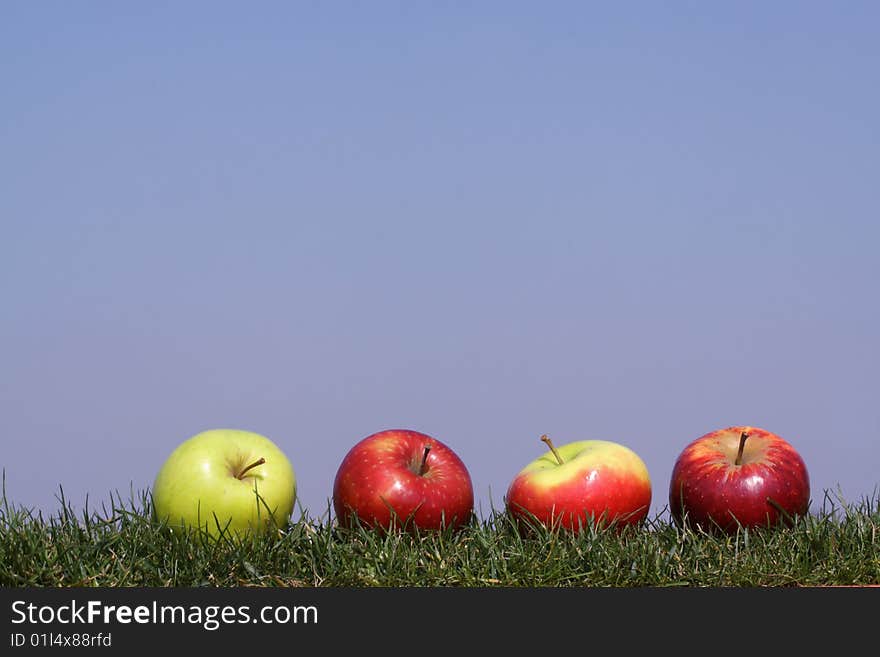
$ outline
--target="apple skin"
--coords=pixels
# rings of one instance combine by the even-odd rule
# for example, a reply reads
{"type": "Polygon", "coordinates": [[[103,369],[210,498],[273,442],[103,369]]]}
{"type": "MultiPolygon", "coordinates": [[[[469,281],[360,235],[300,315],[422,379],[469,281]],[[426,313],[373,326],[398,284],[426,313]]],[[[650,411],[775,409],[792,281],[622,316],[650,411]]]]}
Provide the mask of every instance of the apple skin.
{"type": "Polygon", "coordinates": [[[169,526],[189,529],[200,528],[217,538],[224,529],[230,536],[242,537],[251,532],[262,533],[272,527],[284,527],[291,515],[296,497],[296,478],[291,462],[276,444],[263,435],[238,429],[212,429],[193,436],[176,447],[160,468],[152,489],[154,519],[167,521],[169,526]],[[266,462],[250,468],[239,478],[237,474],[262,458],[266,462]]]}
{"type": "Polygon", "coordinates": [[[565,463],[560,464],[551,449],[524,467],[510,483],[505,498],[507,512],[522,526],[538,522],[549,529],[563,529],[577,533],[593,524],[598,527],[614,525],[618,529],[641,522],[648,514],[652,496],[651,480],[646,465],[633,450],[617,442],[602,440],[585,440],[572,442],[555,448],[565,463]]]}
{"type": "Polygon", "coordinates": [[[404,527],[409,530],[426,530],[457,529],[469,521],[473,513],[474,498],[471,478],[465,465],[456,453],[444,443],[424,433],[405,429],[386,429],[367,436],[353,446],[341,462],[334,480],[333,503],[338,523],[343,526],[351,526],[354,521],[369,527],[390,529],[404,527]],[[419,474],[425,448],[429,448],[424,474],[419,474]]]}
{"type": "Polygon", "coordinates": [[[670,514],[679,527],[686,523],[705,530],[735,534],[739,527],[757,527],[788,523],[793,517],[807,514],[810,500],[809,475],[803,459],[791,444],[778,435],[760,428],[745,426],[734,426],[707,433],[688,444],[677,458],[670,479],[669,502],[670,514]],[[735,463],[743,432],[747,434],[740,465],[735,463]]]}

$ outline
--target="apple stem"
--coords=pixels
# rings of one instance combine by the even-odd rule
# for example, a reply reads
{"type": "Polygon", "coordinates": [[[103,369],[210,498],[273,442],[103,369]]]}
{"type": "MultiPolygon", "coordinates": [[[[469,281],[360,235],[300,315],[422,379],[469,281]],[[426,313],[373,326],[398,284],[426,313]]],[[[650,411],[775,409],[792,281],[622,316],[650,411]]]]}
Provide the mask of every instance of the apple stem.
{"type": "Polygon", "coordinates": [[[734,465],[741,465],[742,461],[742,457],[746,440],[749,436],[748,432],[743,431],[740,437],[740,441],[737,454],[734,465]]]}
{"type": "Polygon", "coordinates": [[[247,472],[253,468],[263,464],[267,461],[263,456],[256,461],[252,463],[243,469],[237,476],[238,480],[243,480],[247,472]]]}
{"type": "Polygon", "coordinates": [[[423,454],[419,470],[419,475],[422,476],[426,473],[428,469],[427,464],[427,458],[431,448],[430,445],[426,445],[423,454]]]}
{"type": "Polygon", "coordinates": [[[558,452],[548,436],[545,434],[541,436],[541,441],[545,442],[557,460],[560,465],[564,464],[564,461],[558,452]]]}

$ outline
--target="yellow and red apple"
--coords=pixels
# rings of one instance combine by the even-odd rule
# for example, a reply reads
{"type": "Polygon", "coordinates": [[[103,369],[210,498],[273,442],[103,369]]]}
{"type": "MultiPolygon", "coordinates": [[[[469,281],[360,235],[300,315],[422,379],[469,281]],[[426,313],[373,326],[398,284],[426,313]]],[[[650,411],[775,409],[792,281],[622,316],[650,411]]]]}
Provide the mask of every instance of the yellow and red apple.
{"type": "Polygon", "coordinates": [[[648,469],[642,459],[631,449],[619,443],[605,440],[586,440],[570,442],[557,448],[546,435],[541,438],[551,449],[526,465],[510,483],[505,498],[505,504],[510,515],[521,524],[539,523],[550,529],[562,528],[578,532],[591,525],[603,527],[612,526],[621,527],[641,522],[649,512],[652,490],[648,469]]]}

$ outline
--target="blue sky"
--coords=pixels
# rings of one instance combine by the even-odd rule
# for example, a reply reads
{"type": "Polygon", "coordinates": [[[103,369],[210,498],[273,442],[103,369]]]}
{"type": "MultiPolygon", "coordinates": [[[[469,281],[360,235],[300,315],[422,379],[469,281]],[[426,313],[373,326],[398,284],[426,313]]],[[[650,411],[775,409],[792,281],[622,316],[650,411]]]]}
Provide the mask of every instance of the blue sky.
{"type": "Polygon", "coordinates": [[[264,433],[289,455],[298,476],[299,504],[315,516],[325,514],[337,466],[353,443],[383,428],[413,428],[453,446],[470,469],[480,510],[497,509],[514,474],[544,450],[541,433],[561,443],[594,438],[624,443],[645,459],[653,482],[653,513],[663,513],[673,461],[688,442],[714,429],[746,423],[779,433],[798,449],[810,470],[815,511],[827,492],[853,502],[878,490],[880,457],[878,203],[880,8],[874,3],[325,3],[4,3],[0,11],[0,244],[0,409],[6,494],[14,503],[53,511],[61,488],[76,505],[147,488],[175,445],[206,428],[235,427],[264,433]]]}

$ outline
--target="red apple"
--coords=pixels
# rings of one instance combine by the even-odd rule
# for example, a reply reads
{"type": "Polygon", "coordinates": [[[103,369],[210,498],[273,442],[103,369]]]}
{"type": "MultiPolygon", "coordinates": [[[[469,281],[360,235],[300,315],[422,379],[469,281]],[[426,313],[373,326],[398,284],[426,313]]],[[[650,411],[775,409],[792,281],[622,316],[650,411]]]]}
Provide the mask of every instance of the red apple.
{"type": "Polygon", "coordinates": [[[509,486],[505,499],[506,506],[511,516],[521,524],[538,522],[551,529],[563,528],[577,532],[593,523],[597,526],[613,525],[619,528],[640,522],[648,515],[652,494],[651,482],[646,465],[634,451],[616,442],[600,440],[588,440],[571,442],[557,449],[546,435],[541,438],[551,449],[527,465],[518,473],[509,486]]]}
{"type": "Polygon", "coordinates": [[[337,518],[342,525],[350,525],[355,518],[362,524],[387,528],[405,526],[409,528],[429,529],[456,528],[469,521],[472,515],[474,499],[471,478],[465,465],[455,452],[444,443],[426,434],[411,430],[389,429],[369,435],[352,447],[339,466],[333,488],[333,503],[337,518]]]}
{"type": "Polygon", "coordinates": [[[807,513],[810,499],[809,477],[804,461],[792,445],[778,435],[762,429],[748,426],[734,426],[705,434],[692,442],[679,454],[673,469],[669,490],[670,513],[677,524],[689,523],[706,530],[716,529],[734,534],[739,527],[758,527],[790,522],[793,518],[807,513]]]}

